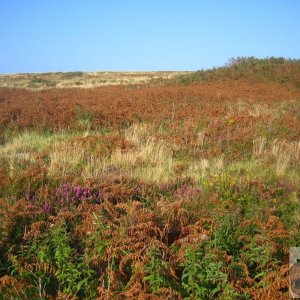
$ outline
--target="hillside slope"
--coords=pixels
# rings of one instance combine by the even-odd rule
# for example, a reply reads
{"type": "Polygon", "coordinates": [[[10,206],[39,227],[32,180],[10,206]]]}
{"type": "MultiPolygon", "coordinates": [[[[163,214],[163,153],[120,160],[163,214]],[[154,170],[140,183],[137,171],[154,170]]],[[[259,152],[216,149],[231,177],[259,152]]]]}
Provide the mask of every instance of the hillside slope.
{"type": "Polygon", "coordinates": [[[178,82],[188,84],[193,82],[214,81],[221,81],[245,79],[255,82],[264,82],[266,83],[271,82],[275,83],[290,84],[300,88],[300,60],[294,59],[277,58],[271,57],[272,58],[259,59],[252,57],[240,57],[229,60],[227,66],[216,68],[209,70],[202,70],[189,74],[183,74],[178,77],[178,82]]]}
{"type": "Polygon", "coordinates": [[[162,83],[127,86],[109,86],[86,89],[62,89],[54,88],[39,90],[0,88],[0,299],[147,299],[151,300],[168,299],[287,299],[289,295],[289,248],[300,244],[300,110],[299,61],[287,61],[280,59],[257,60],[252,58],[234,60],[230,66],[208,71],[202,71],[162,83]]]}

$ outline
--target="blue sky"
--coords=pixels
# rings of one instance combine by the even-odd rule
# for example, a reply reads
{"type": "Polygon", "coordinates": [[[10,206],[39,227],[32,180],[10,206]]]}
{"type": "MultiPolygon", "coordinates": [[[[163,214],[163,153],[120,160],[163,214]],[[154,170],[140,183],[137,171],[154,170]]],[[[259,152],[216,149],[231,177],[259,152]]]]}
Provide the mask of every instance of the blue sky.
{"type": "Polygon", "coordinates": [[[300,1],[296,0],[259,0],[196,1],[188,0],[139,0],[118,0],[103,1],[81,0],[0,0],[0,73],[64,71],[129,70],[133,71],[152,70],[195,70],[223,65],[232,57],[243,56],[254,56],[258,57],[281,56],[292,58],[300,58],[300,1]]]}

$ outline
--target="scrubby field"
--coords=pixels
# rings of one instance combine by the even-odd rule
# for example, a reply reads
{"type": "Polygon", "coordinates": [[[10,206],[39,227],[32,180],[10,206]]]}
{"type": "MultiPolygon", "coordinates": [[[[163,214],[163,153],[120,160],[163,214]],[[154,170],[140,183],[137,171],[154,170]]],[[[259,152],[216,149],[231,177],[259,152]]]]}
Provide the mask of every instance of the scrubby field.
{"type": "Polygon", "coordinates": [[[277,59],[261,60],[251,59],[235,61],[228,67],[185,75],[161,85],[110,86],[91,89],[50,89],[38,91],[6,88],[0,89],[0,299],[288,299],[289,246],[299,246],[300,240],[299,226],[300,162],[300,62],[277,59]]]}
{"type": "Polygon", "coordinates": [[[164,71],[159,72],[69,72],[35,73],[11,74],[0,74],[0,87],[17,88],[24,88],[33,90],[37,90],[53,88],[91,88],[110,85],[122,85],[129,86],[139,84],[143,84],[162,83],[179,75],[189,74],[191,72],[164,71]]]}

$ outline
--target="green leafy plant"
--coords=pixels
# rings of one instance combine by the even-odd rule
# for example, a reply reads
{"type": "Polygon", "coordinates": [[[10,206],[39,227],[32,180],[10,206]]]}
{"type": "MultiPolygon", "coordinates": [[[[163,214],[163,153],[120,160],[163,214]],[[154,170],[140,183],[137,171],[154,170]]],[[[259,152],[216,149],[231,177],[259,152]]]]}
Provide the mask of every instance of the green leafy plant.
{"type": "Polygon", "coordinates": [[[169,284],[168,280],[166,276],[167,264],[162,258],[160,250],[156,248],[151,248],[149,251],[150,262],[146,265],[145,270],[148,275],[144,277],[144,279],[149,285],[151,292],[153,293],[157,292],[160,288],[169,286],[169,284]]]}
{"type": "Polygon", "coordinates": [[[188,248],[185,253],[185,261],[182,265],[183,271],[181,279],[181,283],[187,295],[185,299],[189,299],[193,300],[198,299],[214,299],[218,297],[230,299],[229,296],[237,295],[237,293],[228,283],[228,275],[222,271],[223,266],[223,262],[216,257],[216,256],[206,252],[204,245],[199,245],[196,249],[188,248]]]}
{"type": "Polygon", "coordinates": [[[86,261],[84,256],[80,256],[76,254],[69,244],[69,240],[65,224],[60,225],[52,230],[52,234],[51,241],[54,253],[54,260],[56,264],[57,268],[56,277],[59,283],[59,289],[63,292],[67,294],[91,296],[95,294],[91,287],[93,283],[93,279],[94,271],[88,267],[88,261],[86,261]]]}

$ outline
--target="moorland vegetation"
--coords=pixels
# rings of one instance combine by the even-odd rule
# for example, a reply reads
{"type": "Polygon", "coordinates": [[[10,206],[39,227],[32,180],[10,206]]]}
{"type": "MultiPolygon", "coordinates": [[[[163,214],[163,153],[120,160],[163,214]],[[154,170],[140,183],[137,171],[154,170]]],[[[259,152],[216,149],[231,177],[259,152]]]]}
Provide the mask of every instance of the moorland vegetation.
{"type": "Polygon", "coordinates": [[[299,246],[300,150],[300,61],[280,58],[237,58],[225,67],[182,75],[164,83],[124,86],[108,86],[90,89],[54,89],[37,90],[0,88],[0,299],[278,299],[286,299],[288,295],[289,247],[299,246]]]}

